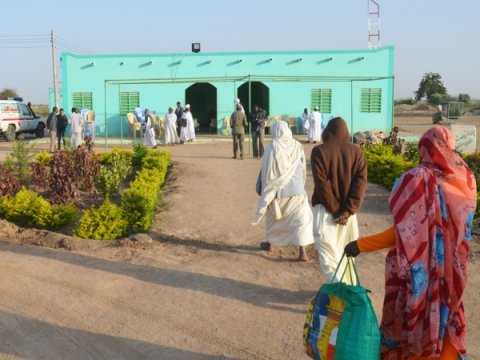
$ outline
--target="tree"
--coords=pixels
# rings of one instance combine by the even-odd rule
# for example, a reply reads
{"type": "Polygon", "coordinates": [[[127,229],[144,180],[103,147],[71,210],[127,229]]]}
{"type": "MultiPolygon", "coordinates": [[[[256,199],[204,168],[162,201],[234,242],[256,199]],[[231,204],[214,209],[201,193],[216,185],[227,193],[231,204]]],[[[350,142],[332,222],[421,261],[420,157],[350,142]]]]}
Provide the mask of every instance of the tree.
{"type": "Polygon", "coordinates": [[[471,100],[471,98],[469,94],[464,93],[460,93],[458,96],[458,101],[461,102],[462,102],[467,105],[470,104],[471,100]]]}
{"type": "Polygon", "coordinates": [[[18,95],[16,91],[16,90],[9,88],[4,88],[0,93],[0,99],[7,99],[10,97],[17,97],[18,95]]]}
{"type": "Polygon", "coordinates": [[[435,101],[438,96],[442,96],[447,94],[447,90],[443,84],[441,77],[438,73],[434,73],[430,72],[425,74],[420,83],[418,89],[415,93],[415,97],[418,102],[425,97],[430,104],[433,99],[435,101]],[[436,94],[433,98],[431,97],[436,94]]]}

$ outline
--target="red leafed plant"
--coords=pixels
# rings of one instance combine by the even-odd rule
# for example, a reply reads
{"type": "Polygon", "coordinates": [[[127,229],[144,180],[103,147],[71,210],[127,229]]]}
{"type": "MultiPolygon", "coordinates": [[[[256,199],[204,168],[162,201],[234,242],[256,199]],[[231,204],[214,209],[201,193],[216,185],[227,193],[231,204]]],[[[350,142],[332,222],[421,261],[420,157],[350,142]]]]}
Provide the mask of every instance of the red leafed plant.
{"type": "Polygon", "coordinates": [[[0,197],[2,197],[8,195],[13,196],[20,188],[20,184],[18,180],[13,176],[12,176],[11,172],[2,165],[0,163],[0,197]]]}
{"type": "Polygon", "coordinates": [[[51,192],[51,196],[50,200],[52,204],[67,204],[76,200],[77,190],[75,183],[75,168],[73,159],[71,155],[65,151],[60,151],[51,158],[50,163],[49,185],[51,192]]]}
{"type": "Polygon", "coordinates": [[[49,169],[45,164],[37,162],[33,162],[35,163],[32,163],[32,183],[40,187],[44,188],[48,188],[49,184],[49,169]]]}

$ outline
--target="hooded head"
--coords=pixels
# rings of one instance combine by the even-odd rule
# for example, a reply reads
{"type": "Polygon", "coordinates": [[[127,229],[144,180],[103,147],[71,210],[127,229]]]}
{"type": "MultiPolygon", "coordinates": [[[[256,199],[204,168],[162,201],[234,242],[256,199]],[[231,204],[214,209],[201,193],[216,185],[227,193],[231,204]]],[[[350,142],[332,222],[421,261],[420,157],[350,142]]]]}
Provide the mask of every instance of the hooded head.
{"type": "Polygon", "coordinates": [[[348,128],[345,121],[342,117],[335,117],[330,120],[325,128],[322,133],[322,139],[325,144],[330,141],[343,142],[349,142],[349,135],[348,128]]]}

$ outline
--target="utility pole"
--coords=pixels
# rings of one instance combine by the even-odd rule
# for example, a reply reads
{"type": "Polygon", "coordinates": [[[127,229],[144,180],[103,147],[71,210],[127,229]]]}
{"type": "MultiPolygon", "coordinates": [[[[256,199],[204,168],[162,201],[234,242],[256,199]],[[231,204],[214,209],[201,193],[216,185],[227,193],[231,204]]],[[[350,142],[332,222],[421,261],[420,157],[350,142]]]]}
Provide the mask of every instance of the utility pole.
{"type": "Polygon", "coordinates": [[[57,86],[56,65],[56,53],[55,38],[53,30],[51,30],[51,34],[52,52],[52,57],[53,75],[53,79],[54,99],[54,106],[58,107],[58,95],[57,86]]]}

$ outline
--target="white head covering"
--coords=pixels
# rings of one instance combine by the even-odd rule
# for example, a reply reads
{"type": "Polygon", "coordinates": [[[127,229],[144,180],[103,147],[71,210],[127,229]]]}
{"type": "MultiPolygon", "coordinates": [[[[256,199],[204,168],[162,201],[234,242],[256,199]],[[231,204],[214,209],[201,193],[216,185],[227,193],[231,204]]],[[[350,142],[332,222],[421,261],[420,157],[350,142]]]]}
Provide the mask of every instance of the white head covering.
{"type": "Polygon", "coordinates": [[[240,100],[238,97],[235,102],[236,104],[240,104],[240,100]]]}
{"type": "Polygon", "coordinates": [[[270,129],[272,136],[272,144],[266,150],[263,159],[261,173],[262,191],[257,206],[255,219],[253,224],[258,224],[269,206],[273,212],[277,220],[282,217],[276,197],[277,193],[287,185],[297,169],[299,163],[304,157],[304,153],[303,148],[299,142],[293,139],[292,133],[285,121],[275,121],[270,129]]]}
{"type": "Polygon", "coordinates": [[[316,105],[314,108],[314,111],[318,111],[319,109],[318,105],[317,107],[316,105]]]}
{"type": "Polygon", "coordinates": [[[188,104],[186,104],[185,107],[185,109],[190,109],[190,105],[188,104]]]}

